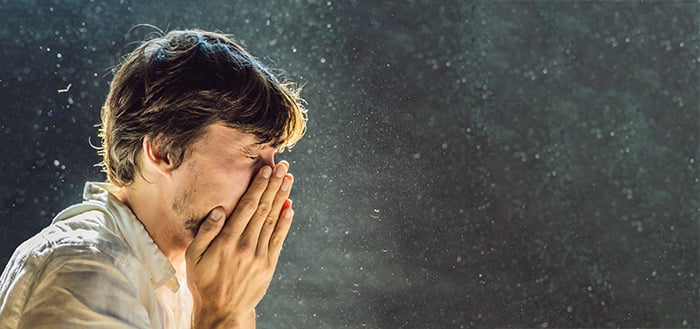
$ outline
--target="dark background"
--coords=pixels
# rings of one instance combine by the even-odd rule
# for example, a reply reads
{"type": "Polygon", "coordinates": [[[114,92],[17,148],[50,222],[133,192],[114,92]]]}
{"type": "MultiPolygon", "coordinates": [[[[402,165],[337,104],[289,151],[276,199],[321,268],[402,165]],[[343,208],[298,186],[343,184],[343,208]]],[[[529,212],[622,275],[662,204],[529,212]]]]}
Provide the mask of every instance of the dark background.
{"type": "Polygon", "coordinates": [[[700,5],[697,1],[541,2],[511,1],[174,1],[144,4],[140,1],[31,1],[0,1],[0,103],[0,188],[0,264],[4,265],[18,244],[44,227],[61,208],[79,201],[84,181],[104,179],[95,164],[99,159],[89,143],[99,144],[95,126],[112,75],[110,68],[152,29],[131,27],[146,22],[166,30],[195,27],[231,33],[266,64],[285,70],[287,77],[303,84],[310,115],[308,134],[292,152],[284,154],[297,178],[293,197],[297,214],[270,291],[258,309],[260,328],[382,328],[619,327],[678,328],[699,326],[700,128],[699,77],[700,47],[700,5]]]}

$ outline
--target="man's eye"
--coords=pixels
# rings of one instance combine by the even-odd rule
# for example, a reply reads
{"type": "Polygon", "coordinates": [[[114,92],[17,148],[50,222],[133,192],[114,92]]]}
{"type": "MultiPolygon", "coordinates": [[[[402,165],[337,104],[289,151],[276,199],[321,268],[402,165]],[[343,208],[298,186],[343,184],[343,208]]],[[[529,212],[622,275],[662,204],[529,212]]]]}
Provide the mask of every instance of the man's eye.
{"type": "Polygon", "coordinates": [[[257,155],[246,155],[247,158],[253,160],[257,160],[259,156],[257,155]]]}

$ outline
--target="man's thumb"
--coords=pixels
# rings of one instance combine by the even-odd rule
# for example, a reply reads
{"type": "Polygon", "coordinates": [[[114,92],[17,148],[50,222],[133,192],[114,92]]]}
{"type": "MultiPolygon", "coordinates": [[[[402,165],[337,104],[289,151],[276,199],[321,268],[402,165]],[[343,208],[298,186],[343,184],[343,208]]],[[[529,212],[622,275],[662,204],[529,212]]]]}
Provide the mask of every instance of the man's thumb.
{"type": "Polygon", "coordinates": [[[224,217],[224,210],[220,207],[216,207],[209,213],[208,218],[209,220],[213,221],[217,221],[224,217]]]}
{"type": "Polygon", "coordinates": [[[187,257],[194,257],[198,259],[204,252],[221,230],[225,221],[223,219],[225,215],[225,212],[220,206],[210,211],[208,215],[201,224],[195,235],[193,240],[187,250],[187,257]]]}
{"type": "Polygon", "coordinates": [[[210,212],[205,220],[201,224],[196,236],[199,236],[203,234],[207,236],[213,232],[213,235],[210,240],[218,234],[222,226],[223,221],[222,220],[225,214],[224,210],[220,207],[217,207],[210,211],[210,212]]]}

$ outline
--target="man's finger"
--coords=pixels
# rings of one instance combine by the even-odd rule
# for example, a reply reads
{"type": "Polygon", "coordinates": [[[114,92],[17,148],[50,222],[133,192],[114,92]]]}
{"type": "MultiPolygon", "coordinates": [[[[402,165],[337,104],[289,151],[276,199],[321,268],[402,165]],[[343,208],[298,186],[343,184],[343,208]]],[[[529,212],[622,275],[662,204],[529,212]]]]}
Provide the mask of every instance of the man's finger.
{"type": "Polygon", "coordinates": [[[288,208],[291,208],[292,204],[292,200],[291,199],[287,199],[284,203],[282,207],[282,211],[283,211],[288,208]]]}
{"type": "Polygon", "coordinates": [[[266,218],[258,239],[258,249],[262,252],[268,252],[271,236],[277,225],[277,223],[284,210],[291,207],[291,202],[288,198],[290,194],[293,183],[293,175],[287,173],[282,184],[274,199],[273,207],[266,218]]]}
{"type": "Polygon", "coordinates": [[[257,210],[248,224],[243,235],[242,239],[247,239],[253,245],[258,245],[261,230],[265,222],[272,216],[276,222],[279,211],[279,207],[283,201],[277,197],[281,187],[287,179],[287,171],[288,165],[286,162],[282,162],[275,167],[273,175],[269,182],[267,187],[259,202],[257,210]],[[273,214],[275,208],[278,212],[273,214]]]}
{"type": "Polygon", "coordinates": [[[292,224],[292,220],[294,215],[294,211],[291,207],[285,209],[282,213],[277,223],[277,225],[270,239],[268,255],[270,264],[277,264],[280,255],[281,249],[292,224]]]}
{"type": "Polygon", "coordinates": [[[220,207],[218,207],[213,209],[202,223],[196,235],[186,252],[186,259],[193,262],[194,264],[198,263],[201,257],[211,243],[219,233],[224,225],[225,211],[220,207]]]}
{"type": "Polygon", "coordinates": [[[268,166],[263,166],[258,172],[251,185],[246,192],[241,198],[235,208],[229,220],[222,230],[223,235],[236,236],[240,236],[257,210],[260,199],[266,189],[273,170],[268,166]]]}

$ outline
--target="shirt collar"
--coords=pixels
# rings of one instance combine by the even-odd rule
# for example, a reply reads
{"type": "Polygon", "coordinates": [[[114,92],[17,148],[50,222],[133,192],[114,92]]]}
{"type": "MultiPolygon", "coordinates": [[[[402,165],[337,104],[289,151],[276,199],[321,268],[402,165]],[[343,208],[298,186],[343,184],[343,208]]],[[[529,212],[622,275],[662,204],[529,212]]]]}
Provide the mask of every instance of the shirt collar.
{"type": "Polygon", "coordinates": [[[158,247],[148,233],[143,225],[136,217],[130,208],[117,199],[112,192],[118,188],[112,184],[108,183],[86,182],[83,194],[84,200],[100,203],[104,205],[112,216],[106,216],[107,226],[114,226],[111,228],[120,233],[122,238],[134,254],[147,270],[154,288],[157,288],[164,285],[176,293],[180,286],[176,277],[176,271],[168,259],[158,247]]]}

